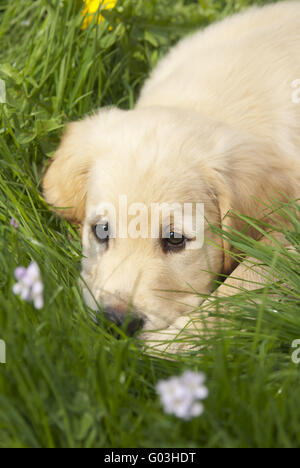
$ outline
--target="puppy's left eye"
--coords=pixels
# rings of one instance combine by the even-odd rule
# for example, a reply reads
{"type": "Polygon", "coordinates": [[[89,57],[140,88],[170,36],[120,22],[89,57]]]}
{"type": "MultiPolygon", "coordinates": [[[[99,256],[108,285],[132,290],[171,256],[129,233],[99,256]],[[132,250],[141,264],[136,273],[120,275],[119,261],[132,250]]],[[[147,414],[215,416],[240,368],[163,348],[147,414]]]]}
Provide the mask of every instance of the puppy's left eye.
{"type": "Polygon", "coordinates": [[[177,251],[182,249],[185,248],[186,243],[186,239],[185,237],[174,232],[171,232],[168,238],[164,238],[163,241],[163,247],[165,251],[177,251]]]}
{"type": "Polygon", "coordinates": [[[93,231],[95,236],[99,242],[107,242],[109,239],[109,227],[108,223],[101,223],[94,226],[93,227],[93,231]]]}

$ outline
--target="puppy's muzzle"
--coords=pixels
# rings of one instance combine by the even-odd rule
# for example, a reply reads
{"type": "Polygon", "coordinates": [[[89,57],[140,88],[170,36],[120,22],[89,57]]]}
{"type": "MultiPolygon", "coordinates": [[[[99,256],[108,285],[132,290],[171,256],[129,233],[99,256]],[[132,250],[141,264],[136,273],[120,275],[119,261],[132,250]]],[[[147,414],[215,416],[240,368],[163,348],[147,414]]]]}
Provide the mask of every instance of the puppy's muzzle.
{"type": "Polygon", "coordinates": [[[105,318],[114,323],[120,328],[122,328],[128,336],[133,336],[142,329],[145,323],[145,319],[132,312],[128,312],[128,310],[120,307],[104,307],[104,314],[105,318]]]}

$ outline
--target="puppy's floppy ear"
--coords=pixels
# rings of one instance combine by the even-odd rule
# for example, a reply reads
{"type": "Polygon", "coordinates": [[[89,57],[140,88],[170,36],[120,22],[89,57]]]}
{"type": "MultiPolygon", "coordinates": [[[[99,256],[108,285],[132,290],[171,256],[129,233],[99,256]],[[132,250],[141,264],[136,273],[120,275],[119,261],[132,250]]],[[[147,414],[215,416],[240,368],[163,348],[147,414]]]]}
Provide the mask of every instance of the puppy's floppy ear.
{"type": "MultiPolygon", "coordinates": [[[[279,153],[279,150],[255,137],[238,135],[233,137],[217,146],[217,156],[210,161],[209,165],[214,166],[208,177],[213,191],[218,201],[222,228],[226,230],[228,227],[240,231],[245,223],[231,211],[258,219],[263,219],[267,222],[272,222],[276,216],[270,214],[270,207],[273,201],[285,201],[298,198],[300,194],[300,162],[279,153]]],[[[224,252],[224,273],[229,273],[233,270],[235,263],[231,256],[224,252]]],[[[250,226],[247,230],[247,234],[256,239],[260,234],[250,226]]],[[[224,240],[224,250],[230,251],[230,245],[224,240]]]]}
{"type": "Polygon", "coordinates": [[[85,210],[87,190],[87,182],[90,169],[96,158],[100,157],[103,148],[107,125],[113,125],[115,120],[114,116],[122,113],[122,111],[115,109],[106,109],[91,117],[88,117],[81,121],[75,122],[68,124],[66,132],[57,151],[53,157],[43,179],[43,191],[45,200],[54,207],[55,211],[61,216],[74,223],[81,224],[85,216],[85,210]]]}
{"type": "Polygon", "coordinates": [[[85,138],[88,138],[85,131],[86,123],[83,121],[68,124],[66,132],[57,151],[53,157],[43,179],[43,191],[45,200],[54,207],[57,214],[75,223],[79,223],[83,220],[85,212],[86,192],[86,182],[88,173],[93,160],[94,155],[85,148],[85,138]]]}

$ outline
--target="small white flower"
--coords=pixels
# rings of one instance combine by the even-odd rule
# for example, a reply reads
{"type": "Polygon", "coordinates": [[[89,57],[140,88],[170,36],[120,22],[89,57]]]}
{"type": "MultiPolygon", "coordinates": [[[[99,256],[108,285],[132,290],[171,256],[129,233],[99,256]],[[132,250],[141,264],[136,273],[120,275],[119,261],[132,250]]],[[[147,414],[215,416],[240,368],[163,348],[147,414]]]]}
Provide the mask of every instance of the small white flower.
{"type": "Polygon", "coordinates": [[[186,371],[182,376],[169,378],[169,379],[158,382],[157,387],[157,391],[160,396],[164,409],[167,414],[173,414],[180,418],[187,420],[202,414],[204,410],[203,404],[199,402],[208,396],[208,389],[204,386],[205,378],[205,374],[198,372],[186,371]]]}
{"type": "Polygon", "coordinates": [[[15,272],[15,276],[17,283],[13,287],[13,293],[20,296],[22,300],[29,302],[33,302],[36,309],[42,309],[44,305],[43,292],[44,288],[41,277],[40,270],[36,262],[32,262],[27,269],[23,267],[16,268],[15,272]]]}

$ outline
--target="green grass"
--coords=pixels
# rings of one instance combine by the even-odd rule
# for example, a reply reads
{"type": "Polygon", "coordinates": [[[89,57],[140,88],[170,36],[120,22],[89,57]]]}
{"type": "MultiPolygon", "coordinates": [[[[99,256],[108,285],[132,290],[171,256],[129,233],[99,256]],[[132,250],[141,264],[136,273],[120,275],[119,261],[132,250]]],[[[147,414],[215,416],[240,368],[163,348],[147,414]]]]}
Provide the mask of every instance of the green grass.
{"type": "Polygon", "coordinates": [[[237,295],[225,301],[216,300],[214,334],[206,332],[196,338],[202,349],[188,355],[176,356],[174,361],[146,356],[135,339],[115,339],[105,327],[97,326],[90,320],[77,285],[81,252],[79,236],[75,228],[52,214],[41,197],[41,178],[47,162],[57,145],[65,122],[82,116],[101,106],[116,105],[125,108],[132,107],[138,92],[149,71],[173,43],[186,34],[232,12],[258,2],[252,1],[198,0],[120,0],[117,9],[104,13],[106,21],[81,31],[81,0],[0,0],[0,77],[7,83],[7,103],[0,106],[0,335],[7,345],[7,365],[0,365],[0,447],[300,447],[300,369],[291,361],[292,341],[300,338],[300,225],[298,208],[292,204],[282,207],[282,214],[291,218],[292,226],[285,234],[296,249],[289,253],[279,244],[272,248],[260,245],[240,233],[219,233],[230,237],[230,242],[277,272],[279,280],[250,293],[237,290],[237,295]],[[164,414],[155,391],[157,380],[181,373],[185,368],[206,372],[210,395],[205,404],[205,414],[188,422],[164,414]],[[40,265],[45,286],[46,307],[38,311],[12,294],[15,266],[28,264],[33,259],[40,265]],[[17,232],[9,225],[11,216],[18,220],[20,227],[17,232]]]}

